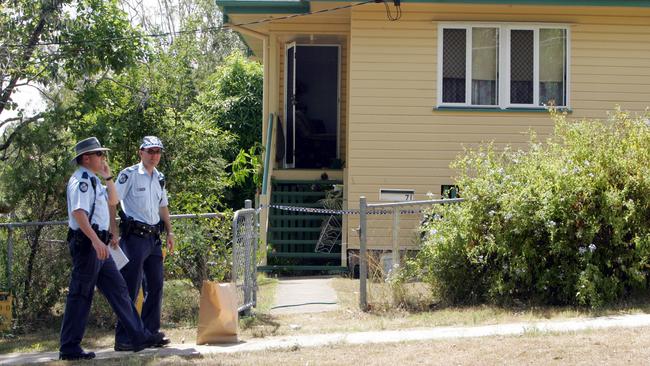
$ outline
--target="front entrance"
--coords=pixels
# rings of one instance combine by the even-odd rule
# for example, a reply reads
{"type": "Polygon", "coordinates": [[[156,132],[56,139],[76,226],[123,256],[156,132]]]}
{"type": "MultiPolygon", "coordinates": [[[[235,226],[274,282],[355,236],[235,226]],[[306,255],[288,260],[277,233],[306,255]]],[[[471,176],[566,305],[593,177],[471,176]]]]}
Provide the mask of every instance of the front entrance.
{"type": "Polygon", "coordinates": [[[336,168],[337,160],[339,156],[338,136],[339,132],[339,91],[340,45],[302,45],[291,43],[286,47],[285,110],[286,122],[284,167],[306,169],[336,168]]]}

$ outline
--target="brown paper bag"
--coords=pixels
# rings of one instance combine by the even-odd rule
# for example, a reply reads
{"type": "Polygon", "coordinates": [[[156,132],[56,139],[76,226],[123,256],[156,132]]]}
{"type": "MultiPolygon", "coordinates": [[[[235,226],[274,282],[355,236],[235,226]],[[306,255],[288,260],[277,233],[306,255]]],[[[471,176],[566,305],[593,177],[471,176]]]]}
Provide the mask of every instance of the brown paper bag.
{"type": "Polygon", "coordinates": [[[201,289],[197,336],[196,344],[229,343],[237,342],[238,324],[238,316],[235,285],[230,283],[218,283],[210,281],[204,281],[201,289]]]}

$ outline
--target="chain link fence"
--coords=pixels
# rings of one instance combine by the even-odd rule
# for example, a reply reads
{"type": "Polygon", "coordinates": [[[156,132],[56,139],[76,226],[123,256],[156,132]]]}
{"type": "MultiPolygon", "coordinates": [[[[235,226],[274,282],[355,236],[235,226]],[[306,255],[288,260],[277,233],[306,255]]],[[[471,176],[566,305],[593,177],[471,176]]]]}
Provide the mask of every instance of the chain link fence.
{"type": "Polygon", "coordinates": [[[232,254],[232,280],[235,284],[237,288],[239,311],[240,313],[249,314],[252,308],[256,305],[257,297],[257,253],[259,233],[258,211],[252,208],[250,199],[245,202],[245,208],[235,212],[233,219],[232,230],[232,241],[233,245],[232,254]]]}
{"type": "MultiPolygon", "coordinates": [[[[57,314],[59,305],[65,300],[62,291],[69,281],[70,261],[66,239],[68,221],[21,222],[8,222],[12,217],[4,217],[5,222],[0,223],[0,303],[5,296],[11,304],[13,316],[32,324],[39,324],[57,314]]],[[[235,212],[231,225],[223,221],[229,218],[230,214],[214,213],[175,215],[170,216],[177,235],[176,253],[166,260],[166,272],[168,264],[177,269],[165,274],[175,279],[184,279],[194,284],[201,282],[199,278],[231,281],[236,284],[240,292],[238,307],[241,312],[248,313],[256,302],[256,254],[258,235],[257,211],[247,208],[235,212]],[[179,240],[186,241],[188,253],[180,253],[179,240]]],[[[7,318],[3,312],[0,317],[7,318]]]]}
{"type": "MultiPolygon", "coordinates": [[[[369,294],[373,294],[372,299],[375,309],[385,304],[378,303],[389,301],[391,297],[386,293],[391,291],[384,280],[389,276],[395,275],[401,267],[402,257],[409,249],[413,250],[419,247],[419,227],[423,220],[425,214],[437,205],[459,203],[465,199],[459,198],[369,204],[363,195],[360,199],[359,218],[359,277],[360,281],[359,302],[360,308],[365,311],[370,309],[369,294]],[[372,250],[372,256],[368,246],[370,242],[372,250]],[[375,248],[384,248],[379,250],[375,248]]],[[[423,292],[414,285],[412,291],[423,292]]]]}

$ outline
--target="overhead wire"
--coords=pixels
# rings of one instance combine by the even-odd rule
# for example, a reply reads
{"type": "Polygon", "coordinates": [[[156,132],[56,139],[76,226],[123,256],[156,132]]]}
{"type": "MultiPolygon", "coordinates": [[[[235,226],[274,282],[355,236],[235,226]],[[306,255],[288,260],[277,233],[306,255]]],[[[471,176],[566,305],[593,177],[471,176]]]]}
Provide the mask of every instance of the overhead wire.
{"type": "MultiPolygon", "coordinates": [[[[153,33],[119,37],[112,37],[93,40],[60,41],[56,42],[39,42],[31,45],[27,44],[6,44],[1,46],[11,48],[23,48],[41,46],[86,45],[106,42],[131,40],[147,38],[155,38],[168,37],[174,35],[178,35],[204,33],[219,31],[235,27],[255,25],[296,18],[342,10],[376,2],[376,0],[367,0],[361,2],[313,11],[288,15],[277,17],[270,17],[248,22],[233,24],[224,24],[219,26],[169,32],[153,33]]],[[[401,10],[399,10],[399,16],[401,16],[401,10]]]]}
{"type": "Polygon", "coordinates": [[[396,11],[395,15],[393,15],[389,5],[387,1],[385,0],[381,0],[384,4],[385,5],[386,13],[387,18],[391,21],[396,21],[400,19],[401,19],[402,14],[401,5],[401,0],[393,0],[393,4],[396,9],[396,11]]]}

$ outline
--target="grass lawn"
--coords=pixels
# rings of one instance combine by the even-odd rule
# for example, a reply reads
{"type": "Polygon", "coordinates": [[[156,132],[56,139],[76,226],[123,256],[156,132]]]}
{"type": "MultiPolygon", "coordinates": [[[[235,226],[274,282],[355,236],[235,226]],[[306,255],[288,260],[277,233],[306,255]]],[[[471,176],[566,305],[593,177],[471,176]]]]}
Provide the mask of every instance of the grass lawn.
{"type": "MultiPolygon", "coordinates": [[[[262,365],[351,365],[537,365],[647,365],[650,358],[650,339],[647,335],[650,328],[636,328],[634,329],[615,329],[558,334],[548,333],[532,333],[519,336],[498,337],[399,343],[356,345],[345,345],[337,344],[316,348],[294,348],[234,354],[215,354],[189,358],[176,356],[162,358],[131,355],[121,359],[117,359],[74,363],[86,365],[262,365]]],[[[58,362],[54,364],[65,365],[70,363],[58,362]]]]}
{"type": "Polygon", "coordinates": [[[271,316],[264,312],[249,320],[245,332],[257,337],[284,335],[402,329],[424,327],[485,325],[502,323],[535,321],[555,319],[556,320],[572,318],[645,313],[650,313],[649,302],[642,298],[633,303],[623,304],[595,311],[566,307],[535,307],[505,308],[494,306],[443,307],[435,305],[435,299],[430,298],[429,291],[420,284],[411,284],[409,289],[402,292],[400,296],[420,308],[427,308],[427,311],[413,311],[385,306],[385,299],[390,298],[392,290],[386,285],[373,284],[369,287],[368,298],[370,304],[380,304],[373,307],[370,312],[360,312],[358,303],[359,281],[347,278],[334,278],[332,284],[338,294],[340,307],[337,311],[323,313],[291,314],[271,316]]]}
{"type": "MultiPolygon", "coordinates": [[[[519,364],[558,364],[563,363],[588,364],[586,361],[611,363],[612,350],[617,350],[620,360],[631,360],[629,364],[635,364],[636,360],[646,360],[650,352],[650,339],[643,334],[649,329],[609,330],[568,334],[528,334],[521,336],[435,341],[361,346],[335,345],[314,349],[299,349],[267,351],[241,355],[209,355],[196,358],[169,357],[162,359],[132,355],[113,362],[121,364],[165,363],[170,364],[285,364],[335,364],[357,362],[364,364],[409,363],[440,364],[506,363],[519,364]],[[581,347],[591,349],[589,353],[582,352],[581,347]],[[372,355],[373,359],[369,361],[364,354],[372,355]]],[[[359,281],[347,278],[333,278],[332,283],[338,295],[340,308],[333,312],[273,316],[269,314],[278,280],[261,277],[259,281],[258,306],[253,317],[240,319],[240,340],[271,336],[444,326],[465,326],[611,315],[642,313],[650,312],[643,298],[637,302],[604,309],[597,312],[570,308],[547,307],[543,308],[505,308],[486,306],[443,308],[435,305],[423,285],[414,284],[400,295],[403,300],[429,307],[429,311],[409,311],[402,309],[391,309],[384,305],[376,306],[369,312],[361,312],[358,307],[359,281]]],[[[58,328],[52,328],[0,340],[0,353],[42,351],[53,351],[58,349],[58,328]]],[[[89,329],[84,339],[84,347],[90,350],[113,347],[113,332],[109,329],[89,329]]],[[[195,321],[184,325],[168,326],[163,329],[174,343],[194,343],[196,335],[195,321]]],[[[370,303],[377,299],[387,299],[393,291],[385,285],[372,284],[369,295],[370,303]]]]}

